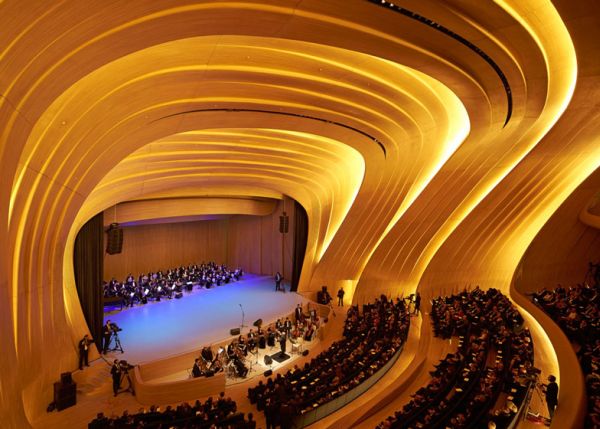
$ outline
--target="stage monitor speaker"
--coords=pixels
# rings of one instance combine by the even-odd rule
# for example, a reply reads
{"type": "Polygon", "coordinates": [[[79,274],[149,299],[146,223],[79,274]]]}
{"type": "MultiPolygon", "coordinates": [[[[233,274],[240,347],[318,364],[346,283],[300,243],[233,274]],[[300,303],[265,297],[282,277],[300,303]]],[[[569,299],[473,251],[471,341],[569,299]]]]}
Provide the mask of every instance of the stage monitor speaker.
{"type": "Polygon", "coordinates": [[[309,350],[305,349],[302,353],[302,356],[307,356],[309,354],[309,350]]]}
{"type": "Polygon", "coordinates": [[[287,216],[286,212],[282,212],[284,213],[280,216],[279,233],[288,233],[289,229],[289,216],[287,216]]]}
{"type": "Polygon", "coordinates": [[[240,335],[240,328],[233,328],[231,329],[230,330],[230,335],[234,336],[239,335],[240,335]]]}
{"type": "Polygon", "coordinates": [[[107,245],[106,252],[111,255],[121,253],[122,249],[123,239],[123,229],[119,227],[119,223],[112,223],[107,232],[107,245]]]}
{"type": "Polygon", "coordinates": [[[271,376],[273,373],[274,372],[270,369],[264,372],[264,376],[267,377],[271,376]]]}
{"type": "Polygon", "coordinates": [[[56,382],[54,385],[54,402],[57,410],[60,411],[64,409],[76,405],[76,383],[64,384],[60,382],[56,382]]]}
{"type": "Polygon", "coordinates": [[[253,326],[258,327],[262,326],[263,322],[263,320],[261,319],[257,319],[253,324],[253,326]]]}
{"type": "Polygon", "coordinates": [[[271,365],[273,361],[273,360],[270,355],[265,355],[264,357],[264,361],[265,365],[271,365]]]}
{"type": "Polygon", "coordinates": [[[63,372],[65,373],[61,373],[61,383],[65,385],[73,383],[72,376],[71,372],[63,372]]]}

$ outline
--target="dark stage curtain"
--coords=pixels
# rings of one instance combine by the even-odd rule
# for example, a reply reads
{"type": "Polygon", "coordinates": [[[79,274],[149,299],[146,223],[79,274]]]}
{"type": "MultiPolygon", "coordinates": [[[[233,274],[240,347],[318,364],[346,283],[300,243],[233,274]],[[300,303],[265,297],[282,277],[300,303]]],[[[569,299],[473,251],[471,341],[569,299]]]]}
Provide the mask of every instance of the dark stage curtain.
{"type": "Polygon", "coordinates": [[[308,218],[305,209],[296,201],[294,201],[295,216],[294,235],[294,247],[292,269],[291,291],[297,291],[306,250],[308,231],[308,218]]]}
{"type": "Polygon", "coordinates": [[[102,288],[103,274],[104,242],[103,212],[101,212],[86,223],[79,231],[75,241],[73,261],[76,286],[85,319],[96,344],[101,350],[103,315],[103,292],[102,288]]]}

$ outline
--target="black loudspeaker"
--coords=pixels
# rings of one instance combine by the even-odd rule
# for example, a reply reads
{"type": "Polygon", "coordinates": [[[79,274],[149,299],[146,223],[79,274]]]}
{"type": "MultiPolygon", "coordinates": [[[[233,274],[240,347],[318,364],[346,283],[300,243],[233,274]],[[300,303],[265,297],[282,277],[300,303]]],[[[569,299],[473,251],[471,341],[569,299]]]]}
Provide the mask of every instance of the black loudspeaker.
{"type": "Polygon", "coordinates": [[[309,349],[308,351],[307,349],[303,351],[302,354],[303,356],[307,356],[309,353],[309,349]]]}
{"type": "Polygon", "coordinates": [[[263,322],[262,319],[260,319],[256,320],[253,324],[253,326],[258,327],[262,326],[263,322]]]}
{"type": "Polygon", "coordinates": [[[288,233],[289,227],[289,218],[286,213],[287,212],[283,212],[283,213],[280,217],[279,232],[282,233],[288,233]]]}
{"type": "Polygon", "coordinates": [[[58,411],[60,411],[64,409],[76,405],[76,383],[64,384],[60,382],[56,382],[54,385],[54,402],[58,411]]]}
{"type": "Polygon", "coordinates": [[[271,365],[273,361],[271,357],[272,356],[266,355],[264,357],[264,361],[265,365],[271,365]]]}
{"type": "Polygon", "coordinates": [[[72,384],[73,382],[71,372],[66,372],[61,374],[61,383],[65,385],[68,384],[72,384]]]}
{"type": "Polygon", "coordinates": [[[230,330],[230,335],[234,336],[239,335],[240,335],[240,328],[233,328],[231,329],[230,330]]]}
{"type": "Polygon", "coordinates": [[[118,223],[112,223],[107,232],[107,245],[106,252],[111,255],[121,253],[122,249],[123,239],[123,229],[119,227],[118,223]]]}
{"type": "Polygon", "coordinates": [[[264,376],[267,377],[271,376],[273,373],[274,372],[270,369],[264,372],[264,376]]]}

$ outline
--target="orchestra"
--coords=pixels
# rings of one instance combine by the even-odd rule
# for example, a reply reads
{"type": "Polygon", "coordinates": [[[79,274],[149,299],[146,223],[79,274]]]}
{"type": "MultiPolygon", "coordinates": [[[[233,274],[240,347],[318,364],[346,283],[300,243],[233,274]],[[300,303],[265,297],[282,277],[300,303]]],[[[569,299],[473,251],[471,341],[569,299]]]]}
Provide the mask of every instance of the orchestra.
{"type": "Polygon", "coordinates": [[[253,363],[258,362],[259,349],[274,349],[277,343],[284,354],[286,349],[286,344],[288,340],[293,344],[298,344],[298,341],[308,342],[313,340],[320,325],[320,321],[316,309],[311,308],[309,303],[306,315],[300,305],[295,311],[295,323],[288,318],[279,319],[265,330],[259,325],[256,330],[252,329],[245,335],[240,335],[234,339],[225,347],[220,346],[215,353],[210,345],[202,348],[200,356],[196,361],[192,372],[193,376],[211,376],[220,371],[225,371],[227,376],[233,378],[246,378],[252,367],[253,363]]]}

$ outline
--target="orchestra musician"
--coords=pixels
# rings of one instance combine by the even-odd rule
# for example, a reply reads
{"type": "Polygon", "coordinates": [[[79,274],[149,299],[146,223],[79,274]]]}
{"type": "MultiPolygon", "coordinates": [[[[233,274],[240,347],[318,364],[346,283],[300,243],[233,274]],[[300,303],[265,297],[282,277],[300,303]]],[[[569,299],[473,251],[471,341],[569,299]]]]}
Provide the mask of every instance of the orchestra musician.
{"type": "Polygon", "coordinates": [[[255,333],[254,333],[252,329],[251,328],[249,332],[247,335],[247,343],[248,349],[250,352],[254,352],[256,348],[257,344],[257,337],[255,333]]]}
{"type": "Polygon", "coordinates": [[[248,352],[248,346],[245,339],[241,334],[238,339],[238,350],[244,355],[242,356],[247,356],[248,352]]]}
{"type": "Polygon", "coordinates": [[[234,358],[236,350],[237,350],[237,343],[234,339],[227,347],[227,354],[228,360],[230,360],[234,358]]]}
{"type": "Polygon", "coordinates": [[[292,323],[290,319],[288,318],[286,318],[284,324],[284,329],[287,336],[290,337],[292,329],[292,323]]]}
{"type": "Polygon", "coordinates": [[[311,341],[313,337],[315,330],[315,325],[311,323],[310,323],[308,327],[305,331],[304,336],[304,340],[307,341],[311,341]]]}
{"type": "Polygon", "coordinates": [[[267,333],[267,345],[270,347],[275,347],[276,335],[276,334],[272,327],[269,327],[267,333]]]}
{"type": "Polygon", "coordinates": [[[192,374],[193,378],[197,378],[201,376],[203,372],[201,369],[199,364],[200,360],[201,359],[196,358],[192,369],[192,374]]]}
{"type": "Polygon", "coordinates": [[[203,348],[201,352],[201,356],[204,360],[204,361],[209,363],[213,362],[214,359],[212,350],[210,346],[207,346],[203,348]]]}

